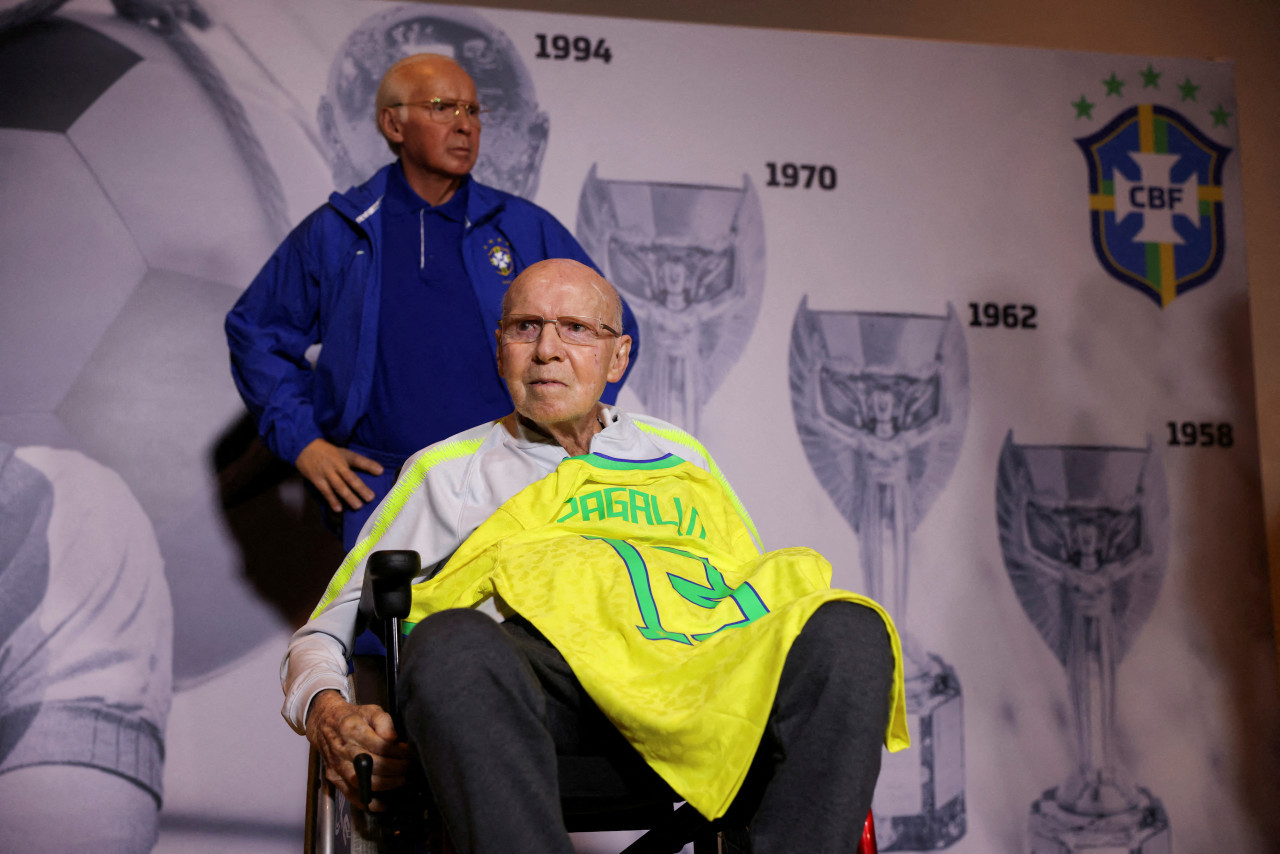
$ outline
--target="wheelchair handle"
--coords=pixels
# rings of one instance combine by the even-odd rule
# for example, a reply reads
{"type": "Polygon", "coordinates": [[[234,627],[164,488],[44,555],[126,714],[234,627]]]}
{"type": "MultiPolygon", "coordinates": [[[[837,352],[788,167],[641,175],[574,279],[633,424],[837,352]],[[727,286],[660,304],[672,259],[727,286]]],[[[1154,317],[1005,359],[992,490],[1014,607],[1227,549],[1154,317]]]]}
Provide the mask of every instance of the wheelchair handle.
{"type": "Polygon", "coordinates": [[[402,619],[408,616],[411,606],[411,582],[420,572],[420,556],[415,550],[379,550],[370,555],[367,567],[372,583],[374,615],[379,619],[402,619]]]}
{"type": "Polygon", "coordinates": [[[372,798],[372,774],[373,760],[370,754],[362,753],[353,758],[353,764],[356,772],[359,798],[366,808],[370,805],[372,798]]]}

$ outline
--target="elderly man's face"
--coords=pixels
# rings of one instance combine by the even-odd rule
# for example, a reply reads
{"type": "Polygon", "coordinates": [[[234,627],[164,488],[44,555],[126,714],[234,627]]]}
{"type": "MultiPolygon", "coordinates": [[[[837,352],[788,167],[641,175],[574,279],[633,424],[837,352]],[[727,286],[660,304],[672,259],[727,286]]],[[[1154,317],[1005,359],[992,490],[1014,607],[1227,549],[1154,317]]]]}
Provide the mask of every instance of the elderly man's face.
{"type": "MultiPolygon", "coordinates": [[[[517,412],[541,425],[581,423],[594,416],[596,405],[608,382],[620,380],[625,372],[630,348],[630,337],[606,335],[589,344],[568,344],[562,341],[554,323],[545,323],[538,340],[526,343],[504,341],[498,333],[498,369],[507,384],[517,412]]],[[[542,261],[522,273],[511,286],[506,313],[510,315],[535,315],[549,319],[564,316],[588,317],[617,328],[600,278],[588,268],[571,260],[542,261]]]]}
{"type": "MultiPolygon", "coordinates": [[[[429,116],[427,110],[419,105],[389,109],[388,123],[383,127],[390,140],[401,143],[401,156],[407,163],[423,171],[451,178],[460,178],[470,173],[478,157],[481,128],[479,122],[464,115],[455,116],[448,123],[438,123],[429,116]]],[[[477,103],[477,93],[473,81],[459,66],[448,62],[425,62],[409,66],[403,71],[399,100],[408,105],[422,104],[436,99],[477,103]]]]}

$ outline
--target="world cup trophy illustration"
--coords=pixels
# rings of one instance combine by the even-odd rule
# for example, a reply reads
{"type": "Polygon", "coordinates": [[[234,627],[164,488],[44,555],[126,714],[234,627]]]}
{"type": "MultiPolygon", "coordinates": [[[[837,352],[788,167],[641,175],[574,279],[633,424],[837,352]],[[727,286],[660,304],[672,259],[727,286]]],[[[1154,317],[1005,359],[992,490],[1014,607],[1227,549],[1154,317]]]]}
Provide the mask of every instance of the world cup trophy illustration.
{"type": "Polygon", "coordinates": [[[746,346],[759,311],[764,285],[764,235],[760,201],[747,175],[741,187],[730,187],[599,179],[593,164],[581,191],[576,232],[581,244],[625,297],[640,323],[643,348],[627,384],[640,397],[648,413],[698,433],[701,410],[746,346]]]}
{"type": "Polygon", "coordinates": [[[1131,781],[1119,761],[1116,725],[1116,670],[1154,607],[1165,571],[1169,538],[1168,502],[1162,463],[1153,448],[1017,445],[1010,430],[999,459],[996,502],[1002,555],[1013,587],[1028,617],[1066,671],[1075,762],[1065,781],[1043,793],[1031,806],[1029,851],[1033,854],[1121,851],[1131,854],[1168,854],[1171,850],[1171,829],[1162,803],[1147,790],[1131,781]]]}
{"type": "Polygon", "coordinates": [[[866,592],[889,610],[902,635],[911,749],[885,756],[873,806],[882,850],[926,851],[948,846],[962,837],[966,828],[961,687],[954,669],[937,654],[926,652],[912,634],[908,606],[910,537],[952,475],[965,430],[969,396],[968,364],[961,323],[950,305],[945,316],[811,310],[803,299],[793,325],[789,364],[793,412],[802,444],[813,471],[858,538],[866,592]]]}

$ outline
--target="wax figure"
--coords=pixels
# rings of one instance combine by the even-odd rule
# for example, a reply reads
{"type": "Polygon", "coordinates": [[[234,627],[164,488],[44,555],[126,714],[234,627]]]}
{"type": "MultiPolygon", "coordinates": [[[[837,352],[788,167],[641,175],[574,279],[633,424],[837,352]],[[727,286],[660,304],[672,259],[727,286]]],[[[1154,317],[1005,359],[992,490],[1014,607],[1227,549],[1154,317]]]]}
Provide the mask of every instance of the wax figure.
{"type": "Polygon", "coordinates": [[[120,476],[78,452],[41,447],[15,448],[0,442],[0,851],[80,852],[85,851],[148,852],[157,841],[164,754],[164,732],[171,699],[172,608],[160,553],[149,521],[120,476]]]}
{"type": "Polygon", "coordinates": [[[557,259],[535,264],[518,277],[506,296],[497,335],[499,371],[509,387],[516,412],[428,447],[413,457],[334,578],[310,622],[295,634],[282,667],[286,719],[322,753],[330,779],[355,799],[353,756],[373,754],[375,791],[400,783],[410,750],[421,760],[454,842],[462,852],[572,852],[559,812],[556,753],[604,753],[624,764],[638,757],[709,819],[733,810],[748,822],[755,852],[853,850],[868,811],[884,742],[895,750],[906,745],[905,706],[896,633],[880,606],[855,594],[829,589],[830,565],[806,548],[761,554],[751,520],[706,451],[693,437],[664,422],[604,406],[599,396],[626,368],[631,339],[618,333],[622,303],[608,282],[578,262],[557,259]],[[415,589],[399,693],[406,733],[396,733],[385,711],[346,700],[344,655],[350,648],[366,558],[381,548],[415,548],[427,568],[415,589]],[[503,624],[468,608],[493,596],[509,618],[503,624]]]}
{"type": "MultiPolygon", "coordinates": [[[[397,159],[361,185],[334,195],[287,237],[228,315],[226,326],[235,382],[270,451],[297,466],[334,513],[343,512],[343,541],[348,550],[376,501],[388,490],[405,458],[427,444],[510,411],[510,400],[495,370],[491,330],[496,327],[503,293],[520,270],[545,257],[568,257],[591,263],[572,235],[546,211],[525,200],[479,183],[469,176],[479,151],[483,113],[472,79],[451,58],[418,53],[395,64],[385,74],[376,97],[376,123],[397,159]],[[314,366],[307,360],[308,348],[321,344],[314,366]]],[[[627,314],[627,331],[634,336],[634,320],[627,314]]],[[[605,396],[613,401],[616,385],[605,396]]]]}

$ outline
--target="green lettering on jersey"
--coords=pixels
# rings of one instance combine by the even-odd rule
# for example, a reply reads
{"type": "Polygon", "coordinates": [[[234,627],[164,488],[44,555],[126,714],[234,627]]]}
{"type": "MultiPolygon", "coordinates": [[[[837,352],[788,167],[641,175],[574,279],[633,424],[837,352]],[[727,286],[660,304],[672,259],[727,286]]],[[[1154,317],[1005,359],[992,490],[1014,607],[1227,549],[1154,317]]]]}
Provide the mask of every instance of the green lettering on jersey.
{"type": "Polygon", "coordinates": [[[568,513],[556,520],[557,523],[565,522],[578,514],[578,499],[575,495],[565,502],[570,508],[568,513]]]}
{"type": "Polygon", "coordinates": [[[586,495],[580,496],[579,503],[582,521],[590,521],[593,517],[602,521],[606,518],[605,513],[605,504],[603,496],[599,490],[586,495]]]}
{"type": "Polygon", "coordinates": [[[676,517],[675,521],[668,521],[663,519],[659,511],[659,504],[656,498],[652,501],[655,516],[658,525],[669,525],[676,528],[677,533],[681,532],[684,522],[684,516],[683,507],[678,496],[672,496],[675,508],[676,517]]]}
{"type": "Polygon", "coordinates": [[[607,513],[607,518],[621,518],[628,522],[632,521],[629,511],[629,504],[624,500],[614,500],[617,493],[626,493],[627,487],[609,487],[603,490],[607,513]]]}
{"type": "Polygon", "coordinates": [[[653,512],[650,507],[656,504],[652,496],[647,493],[631,488],[629,492],[631,515],[631,520],[637,524],[640,524],[640,514],[643,513],[648,525],[654,525],[653,512]]]}
{"type": "Polygon", "coordinates": [[[666,519],[663,514],[658,496],[630,487],[613,486],[569,498],[565,503],[567,511],[554,521],[562,523],[577,519],[584,522],[594,520],[620,519],[638,525],[673,527],[678,536],[693,536],[706,539],[707,531],[701,520],[697,505],[690,505],[688,513],[679,496],[671,496],[666,519]]]}
{"type": "MultiPolygon", "coordinates": [[[[694,526],[698,516],[698,511],[696,506],[693,506],[691,510],[688,527],[684,532],[685,536],[691,534],[694,530],[694,526]]],[[[704,539],[706,538],[706,532],[705,527],[701,528],[700,537],[704,539]]]]}

